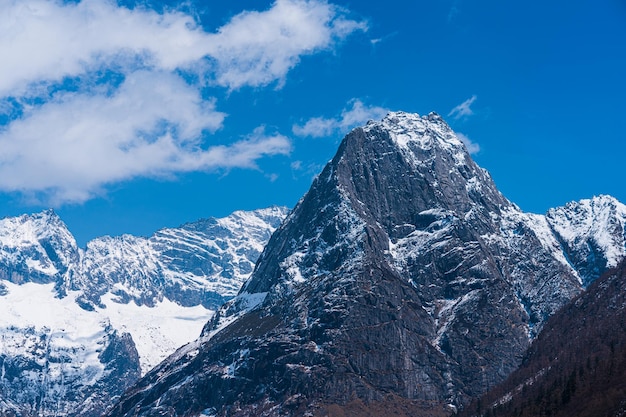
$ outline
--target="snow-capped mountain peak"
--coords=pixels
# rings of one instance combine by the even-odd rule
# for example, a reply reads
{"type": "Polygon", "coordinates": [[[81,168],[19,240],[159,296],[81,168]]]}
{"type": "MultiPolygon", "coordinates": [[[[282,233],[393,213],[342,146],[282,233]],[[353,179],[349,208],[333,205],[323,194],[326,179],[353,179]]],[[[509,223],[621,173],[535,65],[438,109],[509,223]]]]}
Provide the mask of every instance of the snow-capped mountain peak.
{"type": "Polygon", "coordinates": [[[101,415],[111,398],[122,393],[126,387],[182,345],[197,337],[218,306],[236,294],[244,280],[249,276],[265,243],[288,212],[285,208],[273,207],[250,212],[241,211],[220,219],[204,219],[175,228],[161,229],[148,238],[129,235],[95,238],[84,249],[78,249],[75,240],[61,219],[52,210],[0,220],[0,414],[31,416],[66,416],[95,417],[101,415]]]}
{"type": "Polygon", "coordinates": [[[79,250],[74,238],[63,222],[53,210],[47,210],[36,214],[0,219],[0,279],[18,283],[30,281],[44,283],[61,281],[70,264],[77,262],[79,258],[79,250]]]}
{"type": "Polygon", "coordinates": [[[437,155],[447,154],[452,157],[456,165],[466,164],[468,155],[463,144],[443,119],[437,113],[431,113],[425,116],[403,112],[391,112],[380,122],[370,122],[363,128],[367,132],[377,129],[382,129],[388,133],[392,139],[414,163],[426,163],[430,161],[437,155]]]}
{"type": "Polygon", "coordinates": [[[591,198],[569,203],[562,207],[551,209],[546,216],[555,234],[561,243],[564,251],[572,264],[578,269],[582,269],[583,279],[585,286],[589,284],[600,276],[606,269],[614,267],[623,259],[626,248],[626,236],[624,231],[626,227],[626,206],[611,196],[602,195],[591,198]]]}

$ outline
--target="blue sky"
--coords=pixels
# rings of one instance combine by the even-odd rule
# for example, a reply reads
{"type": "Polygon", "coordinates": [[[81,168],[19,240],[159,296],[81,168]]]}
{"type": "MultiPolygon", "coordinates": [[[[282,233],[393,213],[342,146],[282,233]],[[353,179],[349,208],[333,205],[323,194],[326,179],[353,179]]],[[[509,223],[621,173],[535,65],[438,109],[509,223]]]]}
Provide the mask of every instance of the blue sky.
{"type": "Polygon", "coordinates": [[[554,206],[599,194],[611,194],[626,203],[624,164],[626,152],[626,0],[568,1],[510,3],[492,0],[385,1],[297,0],[219,2],[215,1],[0,0],[0,218],[54,207],[81,244],[98,235],[127,233],[147,235],[161,227],[174,226],[208,216],[224,216],[235,210],[279,205],[294,206],[350,128],[395,109],[424,114],[436,110],[468,142],[477,162],[489,171],[504,194],[524,210],[541,213],[554,206]]]}

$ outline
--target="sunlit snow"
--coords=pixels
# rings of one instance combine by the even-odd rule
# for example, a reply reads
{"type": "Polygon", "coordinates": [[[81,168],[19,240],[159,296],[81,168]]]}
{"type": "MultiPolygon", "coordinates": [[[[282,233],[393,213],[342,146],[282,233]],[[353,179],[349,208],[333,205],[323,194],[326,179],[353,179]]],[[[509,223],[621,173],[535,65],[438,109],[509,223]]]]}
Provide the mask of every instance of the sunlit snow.
{"type": "Polygon", "coordinates": [[[0,297],[0,354],[11,356],[26,353],[23,343],[27,343],[26,336],[14,330],[32,328],[35,333],[48,335],[51,346],[78,353],[71,359],[73,366],[103,370],[97,355],[105,341],[106,328],[109,324],[119,332],[126,332],[130,333],[136,345],[140,358],[141,368],[144,373],[162,360],[180,346],[193,340],[199,336],[203,326],[214,312],[199,306],[184,308],[168,300],[157,303],[154,307],[138,306],[134,303],[120,304],[113,301],[114,295],[108,294],[102,298],[106,308],[93,311],[82,310],[76,302],[77,292],[73,292],[61,299],[55,297],[54,284],[40,284],[28,283],[21,285],[4,282],[8,290],[8,295],[0,297]]]}

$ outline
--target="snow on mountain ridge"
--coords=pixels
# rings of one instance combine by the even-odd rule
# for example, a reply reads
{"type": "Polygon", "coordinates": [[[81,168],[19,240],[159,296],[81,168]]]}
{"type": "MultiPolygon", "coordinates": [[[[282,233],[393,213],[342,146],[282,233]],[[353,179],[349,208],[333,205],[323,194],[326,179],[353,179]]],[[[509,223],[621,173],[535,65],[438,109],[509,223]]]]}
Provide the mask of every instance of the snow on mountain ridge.
{"type": "MultiPolygon", "coordinates": [[[[404,157],[423,178],[428,178],[428,186],[432,188],[434,210],[450,210],[448,223],[426,209],[418,215],[431,222],[427,229],[415,231],[397,241],[390,239],[390,249],[395,264],[399,266],[416,257],[421,249],[428,250],[427,246],[437,244],[438,228],[453,227],[455,217],[467,221],[484,217],[486,207],[490,214],[490,221],[500,230],[497,234],[482,237],[493,245],[491,249],[496,256],[506,247],[515,254],[523,250],[516,245],[527,245],[534,241],[539,243],[543,254],[557,260],[561,266],[553,266],[562,271],[568,270],[585,287],[607,269],[616,265],[626,254],[626,206],[609,196],[601,196],[568,204],[564,207],[552,209],[545,215],[537,215],[523,212],[500,194],[488,173],[473,162],[465,146],[440,116],[434,113],[425,116],[393,111],[380,122],[369,122],[363,129],[367,135],[386,134],[397,145],[404,157]],[[465,184],[464,188],[457,187],[457,184],[465,184]]],[[[552,314],[561,304],[555,300],[540,307],[532,304],[535,299],[551,300],[548,294],[540,295],[540,291],[528,283],[527,269],[538,267],[531,263],[527,265],[520,264],[505,273],[510,275],[511,283],[517,287],[520,302],[529,308],[534,321],[542,322],[541,317],[552,314]]],[[[532,336],[540,327],[531,329],[532,336]]],[[[560,287],[559,292],[570,292],[560,287]]],[[[555,280],[549,285],[558,286],[555,280]]]]}
{"type": "Polygon", "coordinates": [[[611,196],[601,195],[592,198],[569,203],[562,207],[549,210],[546,217],[555,235],[559,239],[564,253],[574,267],[579,267],[590,259],[596,259],[596,264],[600,267],[593,269],[583,268],[583,284],[587,286],[607,269],[614,267],[626,256],[626,206],[611,196]]]}
{"type": "Polygon", "coordinates": [[[47,210],[40,213],[0,219],[0,279],[18,283],[31,281],[38,282],[49,282],[62,281],[68,270],[69,265],[74,264],[79,258],[79,251],[74,238],[65,225],[53,210],[47,210]]]}
{"type": "Polygon", "coordinates": [[[129,235],[100,237],[88,242],[85,249],[78,249],[75,240],[63,222],[52,210],[0,220],[0,279],[16,282],[56,282],[60,297],[66,291],[82,290],[89,305],[98,305],[99,297],[114,288],[121,302],[151,303],[167,298],[182,305],[202,305],[214,309],[226,299],[235,295],[252,270],[256,261],[271,233],[285,217],[287,208],[274,207],[250,212],[240,211],[221,219],[205,219],[176,228],[161,229],[148,238],[129,235]]]}
{"type": "Polygon", "coordinates": [[[249,276],[265,242],[287,213],[287,208],[274,207],[251,212],[236,212],[222,219],[204,219],[175,228],[160,229],[151,238],[128,235],[96,238],[80,250],[64,223],[51,211],[0,220],[0,394],[0,411],[15,411],[28,416],[100,416],[112,396],[119,395],[131,383],[181,346],[198,336],[218,304],[235,295],[244,280],[249,276]]]}
{"type": "Polygon", "coordinates": [[[403,112],[391,112],[380,122],[370,122],[363,128],[366,133],[376,127],[381,127],[389,132],[392,139],[416,165],[426,163],[423,153],[432,151],[435,147],[439,151],[443,150],[453,157],[456,165],[461,165],[465,163],[466,157],[465,145],[459,139],[440,116],[434,112],[424,116],[403,112]]]}
{"type": "Polygon", "coordinates": [[[75,242],[73,237],[58,215],[51,208],[42,212],[29,215],[25,214],[15,217],[6,217],[0,220],[0,242],[4,245],[10,244],[19,245],[17,242],[23,243],[30,242],[34,239],[46,238],[58,235],[60,231],[68,240],[75,242]]]}

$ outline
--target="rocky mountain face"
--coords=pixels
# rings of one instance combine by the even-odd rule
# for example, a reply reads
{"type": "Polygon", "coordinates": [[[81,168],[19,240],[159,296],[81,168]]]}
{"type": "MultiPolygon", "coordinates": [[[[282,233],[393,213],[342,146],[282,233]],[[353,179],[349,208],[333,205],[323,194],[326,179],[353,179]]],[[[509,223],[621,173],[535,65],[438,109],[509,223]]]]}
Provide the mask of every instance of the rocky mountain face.
{"type": "Polygon", "coordinates": [[[626,236],[623,232],[625,228],[626,211],[624,206],[610,196],[601,196],[593,199],[570,203],[563,207],[550,210],[546,216],[551,228],[562,247],[566,257],[580,273],[584,285],[587,286],[608,269],[616,267],[624,256],[624,247],[626,247],[626,236]]]}
{"type": "Polygon", "coordinates": [[[269,242],[239,295],[221,308],[204,329],[201,338],[179,350],[144,377],[108,412],[109,416],[180,416],[203,415],[233,416],[342,415],[447,415],[503,380],[518,367],[527,347],[548,319],[602,272],[624,257],[625,207],[610,197],[600,197],[552,211],[546,216],[524,213],[499,193],[488,173],[476,165],[461,142],[437,114],[421,116],[399,112],[350,132],[343,140],[338,151],[269,242]]]}
{"type": "Polygon", "coordinates": [[[162,229],[149,238],[129,236],[98,238],[88,243],[85,249],[78,248],[73,237],[59,217],[52,211],[0,220],[0,414],[22,416],[99,416],[108,405],[137,379],[180,346],[194,339],[219,305],[235,295],[244,281],[251,273],[255,262],[271,234],[286,215],[285,208],[271,208],[249,212],[236,212],[223,219],[205,219],[176,228],[162,229]]]}
{"type": "Polygon", "coordinates": [[[99,416],[110,401],[121,393],[140,377],[139,357],[131,336],[127,333],[121,334],[110,328],[92,335],[94,340],[78,344],[68,335],[61,335],[48,329],[9,327],[2,330],[1,338],[3,351],[0,355],[0,364],[2,371],[0,386],[3,398],[9,398],[9,402],[0,401],[0,413],[19,416],[99,416]]]}
{"type": "Polygon", "coordinates": [[[205,219],[176,228],[161,229],[149,238],[126,235],[115,237],[107,236],[88,242],[86,249],[80,249],[62,220],[51,210],[36,214],[0,220],[0,279],[19,284],[26,282],[55,283],[59,297],[63,297],[67,291],[82,291],[85,309],[100,304],[100,296],[112,291],[125,303],[132,301],[139,305],[151,305],[158,301],[168,299],[184,306],[202,305],[209,309],[215,309],[238,293],[242,284],[252,271],[255,262],[271,234],[286,215],[287,208],[275,207],[251,212],[237,212],[223,219],[205,219]]]}
{"type": "Polygon", "coordinates": [[[468,406],[463,416],[566,416],[587,417],[624,415],[626,411],[626,382],[624,378],[626,371],[626,263],[622,262],[619,266],[609,271],[590,285],[588,289],[551,317],[528,351],[521,367],[517,370],[502,384],[468,406]]]}
{"type": "Polygon", "coordinates": [[[19,284],[26,282],[47,283],[58,281],[65,275],[70,274],[70,268],[80,263],[80,252],[73,237],[63,222],[53,211],[49,210],[35,215],[25,215],[13,218],[7,218],[0,220],[0,279],[19,284]]]}

